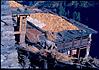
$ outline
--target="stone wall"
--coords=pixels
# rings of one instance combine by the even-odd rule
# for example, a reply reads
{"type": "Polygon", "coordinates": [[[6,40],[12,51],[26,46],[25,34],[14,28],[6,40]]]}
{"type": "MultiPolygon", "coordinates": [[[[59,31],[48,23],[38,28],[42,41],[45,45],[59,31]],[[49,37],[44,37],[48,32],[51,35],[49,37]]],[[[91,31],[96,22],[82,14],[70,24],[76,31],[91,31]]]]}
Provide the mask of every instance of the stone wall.
{"type": "Polygon", "coordinates": [[[14,33],[14,24],[12,20],[11,10],[10,10],[7,2],[8,2],[7,0],[5,3],[4,1],[1,5],[1,68],[20,68],[21,67],[18,63],[18,56],[17,51],[15,45],[15,37],[13,33],[14,33]]]}

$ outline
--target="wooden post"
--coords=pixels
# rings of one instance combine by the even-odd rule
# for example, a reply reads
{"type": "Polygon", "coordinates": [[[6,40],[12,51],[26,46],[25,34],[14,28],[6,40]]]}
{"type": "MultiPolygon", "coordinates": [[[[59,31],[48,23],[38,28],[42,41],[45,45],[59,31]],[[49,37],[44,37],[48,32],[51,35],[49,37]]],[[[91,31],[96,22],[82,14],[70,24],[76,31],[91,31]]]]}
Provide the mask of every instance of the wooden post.
{"type": "Polygon", "coordinates": [[[19,33],[21,32],[18,31],[14,32],[14,34],[21,34],[19,33]]]}
{"type": "Polygon", "coordinates": [[[92,39],[91,38],[92,33],[91,35],[90,33],[89,38],[89,43],[91,44],[92,39]]]}
{"type": "Polygon", "coordinates": [[[17,28],[19,25],[19,31],[14,32],[14,34],[19,34],[20,36],[20,43],[19,41],[20,46],[25,47],[26,47],[25,40],[26,28],[26,17],[29,15],[19,15],[15,16],[17,17],[17,28]]]}
{"type": "Polygon", "coordinates": [[[90,48],[89,44],[86,49],[86,53],[85,58],[88,58],[90,49],[90,48]]]}
{"type": "Polygon", "coordinates": [[[80,48],[78,48],[78,60],[80,57],[80,48]]]}
{"type": "Polygon", "coordinates": [[[25,47],[26,47],[25,40],[26,28],[26,16],[20,16],[20,30],[19,28],[20,34],[20,46],[25,47]]]}
{"type": "Polygon", "coordinates": [[[91,36],[93,34],[89,34],[89,43],[86,49],[86,53],[85,58],[87,59],[89,55],[91,42],[92,41],[91,36]]]}

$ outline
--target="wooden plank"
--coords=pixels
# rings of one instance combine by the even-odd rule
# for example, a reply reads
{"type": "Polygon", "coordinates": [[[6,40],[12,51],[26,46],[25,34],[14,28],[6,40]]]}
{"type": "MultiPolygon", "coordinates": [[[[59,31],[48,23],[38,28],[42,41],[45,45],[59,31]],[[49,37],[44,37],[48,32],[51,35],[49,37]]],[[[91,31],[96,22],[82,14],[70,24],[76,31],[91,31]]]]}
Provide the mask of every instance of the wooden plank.
{"type": "Polygon", "coordinates": [[[86,49],[88,47],[82,47],[79,49],[86,49]]]}
{"type": "Polygon", "coordinates": [[[54,58],[59,61],[67,61],[73,59],[73,57],[69,57],[69,55],[66,55],[55,50],[54,49],[51,53],[54,58]]]}
{"type": "Polygon", "coordinates": [[[27,50],[34,53],[39,52],[39,49],[35,47],[29,46],[27,46],[27,50]]]}
{"type": "Polygon", "coordinates": [[[25,44],[25,40],[26,28],[26,16],[20,16],[20,30],[19,28],[20,32],[20,46],[25,47],[26,45],[25,44]]]}
{"type": "Polygon", "coordinates": [[[80,49],[78,49],[78,59],[80,56],[80,49]]]}
{"type": "Polygon", "coordinates": [[[22,17],[20,17],[20,24],[19,29],[20,33],[21,31],[22,27],[21,29],[22,25],[22,17]]]}
{"type": "Polygon", "coordinates": [[[90,49],[90,45],[88,45],[86,51],[85,59],[86,58],[89,56],[90,49]]]}
{"type": "Polygon", "coordinates": [[[41,51],[37,48],[30,45],[28,46],[27,44],[26,47],[17,47],[28,52],[35,53],[39,52],[41,51]]]}
{"type": "Polygon", "coordinates": [[[21,32],[18,31],[14,32],[14,34],[21,34],[19,33],[21,32]]]}
{"type": "Polygon", "coordinates": [[[26,27],[26,21],[25,16],[23,20],[23,17],[20,17],[20,42],[24,42],[25,40],[26,27]]]}

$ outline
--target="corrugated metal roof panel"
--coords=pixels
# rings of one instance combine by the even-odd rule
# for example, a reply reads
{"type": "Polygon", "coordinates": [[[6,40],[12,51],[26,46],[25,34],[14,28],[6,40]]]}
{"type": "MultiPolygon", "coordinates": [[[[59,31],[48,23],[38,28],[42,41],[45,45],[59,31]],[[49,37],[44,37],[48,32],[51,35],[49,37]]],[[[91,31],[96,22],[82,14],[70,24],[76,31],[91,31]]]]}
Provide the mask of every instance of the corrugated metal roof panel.
{"type": "Polygon", "coordinates": [[[26,34],[26,35],[30,42],[35,43],[39,42],[39,37],[42,33],[36,29],[27,29],[26,34]]]}

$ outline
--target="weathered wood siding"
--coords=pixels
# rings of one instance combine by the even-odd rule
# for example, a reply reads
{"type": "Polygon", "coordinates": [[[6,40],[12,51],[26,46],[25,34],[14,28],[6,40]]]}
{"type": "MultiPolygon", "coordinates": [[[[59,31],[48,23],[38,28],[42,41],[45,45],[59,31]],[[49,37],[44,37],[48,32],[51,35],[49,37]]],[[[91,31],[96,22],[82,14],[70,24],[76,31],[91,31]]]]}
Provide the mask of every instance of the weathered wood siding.
{"type": "Polygon", "coordinates": [[[89,44],[89,38],[88,37],[86,38],[82,39],[84,38],[78,40],[74,39],[74,41],[66,42],[58,44],[58,46],[57,46],[59,51],[64,52],[68,51],[66,50],[74,49],[82,47],[87,47],[89,44]]]}

